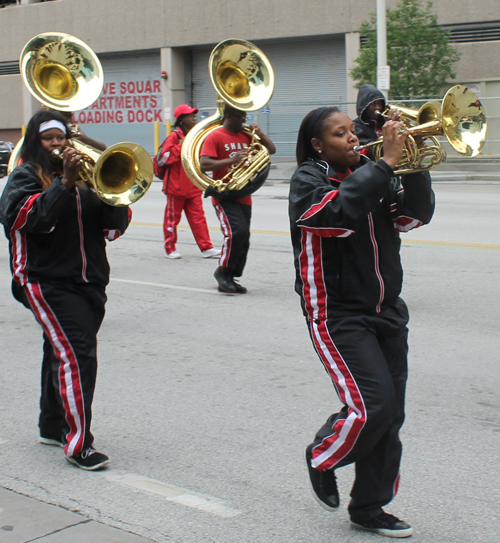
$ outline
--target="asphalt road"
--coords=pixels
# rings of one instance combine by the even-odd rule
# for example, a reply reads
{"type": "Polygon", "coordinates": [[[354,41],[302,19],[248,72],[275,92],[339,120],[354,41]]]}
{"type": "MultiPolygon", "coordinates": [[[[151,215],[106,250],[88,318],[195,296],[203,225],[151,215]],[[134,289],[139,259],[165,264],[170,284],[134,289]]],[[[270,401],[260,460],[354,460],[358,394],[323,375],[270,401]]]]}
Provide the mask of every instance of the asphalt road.
{"type": "MultiPolygon", "coordinates": [[[[97,447],[111,456],[112,464],[105,472],[87,473],[67,464],[60,449],[37,444],[37,425],[41,332],[30,313],[10,297],[6,239],[0,240],[0,335],[2,348],[0,367],[0,485],[160,542],[272,543],[360,543],[382,538],[350,528],[346,508],[353,473],[350,467],[338,471],[342,503],[338,513],[326,513],[312,498],[302,452],[326,417],[339,406],[334,391],[311,345],[293,286],[293,266],[287,219],[287,185],[265,186],[254,195],[251,249],[243,283],[250,291],[244,297],[219,294],[212,275],[217,261],[202,259],[188,228],[180,228],[178,248],[184,258],[173,262],[164,258],[161,227],[164,199],[156,182],[145,198],[133,206],[133,223],[124,237],[109,245],[108,253],[112,268],[107,314],[99,336],[100,366],[94,404],[93,428],[97,447]]],[[[437,208],[432,224],[405,235],[402,252],[405,275],[404,297],[410,309],[410,377],[407,399],[407,421],[402,433],[404,452],[400,493],[387,510],[410,522],[416,531],[411,541],[430,543],[492,543],[500,538],[500,357],[499,352],[500,184],[436,184],[437,208]]],[[[220,245],[221,237],[213,208],[205,201],[213,241],[220,245]]]]}

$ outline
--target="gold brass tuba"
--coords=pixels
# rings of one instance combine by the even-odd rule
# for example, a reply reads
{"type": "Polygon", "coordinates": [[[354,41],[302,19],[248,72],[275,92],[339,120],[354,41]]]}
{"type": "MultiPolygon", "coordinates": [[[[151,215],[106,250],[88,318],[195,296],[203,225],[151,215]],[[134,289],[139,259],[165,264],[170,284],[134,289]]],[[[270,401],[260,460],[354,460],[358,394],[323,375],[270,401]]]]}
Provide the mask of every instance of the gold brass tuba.
{"type": "Polygon", "coordinates": [[[220,128],[224,120],[224,109],[225,103],[244,112],[255,111],[265,106],[271,98],[274,90],[274,74],[271,64],[262,51],[250,42],[239,39],[228,39],[218,44],[212,51],[209,61],[209,71],[213,86],[217,92],[217,110],[215,114],[201,121],[190,130],[184,139],[181,151],[181,158],[184,169],[191,181],[202,190],[222,198],[241,198],[255,192],[266,180],[270,167],[270,154],[266,147],[260,143],[260,138],[247,128],[243,130],[253,137],[248,156],[239,163],[232,166],[223,180],[214,180],[200,170],[200,152],[205,138],[214,130],[220,128]]]}
{"type": "MultiPolygon", "coordinates": [[[[40,34],[31,39],[24,47],[20,57],[20,68],[23,79],[30,93],[46,107],[54,110],[70,112],[81,110],[92,104],[100,95],[104,81],[101,63],[95,54],[84,42],[68,34],[51,32],[40,34]]],[[[67,144],[83,155],[81,174],[82,179],[92,184],[98,196],[109,205],[118,206],[130,205],[142,197],[150,187],[154,176],[152,161],[147,151],[135,143],[125,142],[116,144],[102,152],[75,139],[70,139],[67,144]]],[[[20,163],[20,155],[23,139],[21,139],[12,152],[8,167],[8,174],[20,163]]]]}
{"type": "MultiPolygon", "coordinates": [[[[452,147],[460,154],[467,157],[476,157],[485,143],[487,126],[484,110],[477,96],[467,87],[460,85],[455,85],[447,91],[442,101],[427,101],[418,111],[407,108],[399,108],[409,133],[401,160],[396,166],[395,174],[400,175],[432,169],[446,159],[446,155],[436,137],[444,135],[452,147]],[[420,148],[417,144],[415,137],[423,138],[424,144],[420,148]],[[424,142],[430,140],[430,145],[424,142]]],[[[382,155],[383,141],[382,137],[364,146],[357,146],[357,151],[374,146],[374,160],[379,160],[382,155]]]]}

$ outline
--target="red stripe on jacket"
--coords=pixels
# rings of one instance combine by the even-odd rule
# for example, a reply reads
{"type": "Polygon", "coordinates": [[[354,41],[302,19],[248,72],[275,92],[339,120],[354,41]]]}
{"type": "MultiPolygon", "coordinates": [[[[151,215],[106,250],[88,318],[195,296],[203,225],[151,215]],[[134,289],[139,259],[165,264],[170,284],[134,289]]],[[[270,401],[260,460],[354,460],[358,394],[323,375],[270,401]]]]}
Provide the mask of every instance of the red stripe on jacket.
{"type": "Polygon", "coordinates": [[[10,232],[13,250],[12,251],[12,264],[14,280],[21,286],[25,284],[27,280],[26,264],[27,260],[26,235],[25,233],[20,231],[26,223],[28,214],[33,206],[36,200],[42,193],[38,193],[33,195],[27,199],[18,214],[10,232]]]}
{"type": "Polygon", "coordinates": [[[303,221],[311,217],[320,211],[331,201],[335,199],[338,194],[338,190],[333,190],[327,193],[320,203],[315,204],[300,217],[298,221],[303,221]]]}

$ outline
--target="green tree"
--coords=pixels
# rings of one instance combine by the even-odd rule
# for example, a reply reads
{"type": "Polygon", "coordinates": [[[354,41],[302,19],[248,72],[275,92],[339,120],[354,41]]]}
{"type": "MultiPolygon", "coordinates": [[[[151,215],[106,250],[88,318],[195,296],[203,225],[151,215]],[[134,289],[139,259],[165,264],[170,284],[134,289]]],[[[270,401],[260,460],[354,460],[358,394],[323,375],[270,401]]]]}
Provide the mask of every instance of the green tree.
{"type": "MultiPolygon", "coordinates": [[[[387,53],[388,63],[391,68],[391,88],[388,96],[393,99],[405,99],[440,96],[441,88],[456,77],[452,67],[460,57],[459,53],[449,42],[449,33],[437,25],[437,16],[430,12],[432,5],[431,1],[424,6],[421,0],[400,0],[394,9],[388,9],[386,14],[387,28],[387,53]]],[[[366,43],[362,45],[359,57],[354,61],[355,66],[350,73],[358,88],[364,83],[376,85],[377,55],[376,14],[371,14],[369,21],[363,22],[360,28],[361,35],[366,36],[366,43]]]]}

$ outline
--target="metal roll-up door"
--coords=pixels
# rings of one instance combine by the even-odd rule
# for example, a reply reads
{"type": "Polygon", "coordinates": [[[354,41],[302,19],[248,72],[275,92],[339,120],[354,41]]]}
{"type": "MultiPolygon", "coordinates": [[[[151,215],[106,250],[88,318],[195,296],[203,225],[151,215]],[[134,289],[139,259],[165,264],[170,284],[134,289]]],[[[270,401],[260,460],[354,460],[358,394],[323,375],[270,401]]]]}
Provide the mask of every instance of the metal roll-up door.
{"type": "Polygon", "coordinates": [[[163,122],[160,71],[160,52],[143,54],[137,53],[125,56],[100,56],[104,75],[104,87],[100,96],[92,106],[74,115],[75,120],[86,134],[95,139],[103,142],[108,146],[118,142],[129,141],[136,143],[144,147],[150,154],[154,154],[154,121],[163,122]]]}
{"type": "MultiPolygon", "coordinates": [[[[321,105],[337,105],[346,111],[346,70],[344,36],[336,36],[326,38],[310,38],[291,41],[286,40],[267,42],[254,42],[269,58],[275,72],[276,82],[274,94],[267,107],[260,111],[249,115],[248,122],[257,122],[277,146],[277,156],[294,156],[298,129],[303,118],[309,111],[321,105]]],[[[200,110],[200,117],[206,117],[215,111],[215,93],[208,74],[208,59],[212,48],[192,49],[192,87],[193,105],[200,110]]]]}

